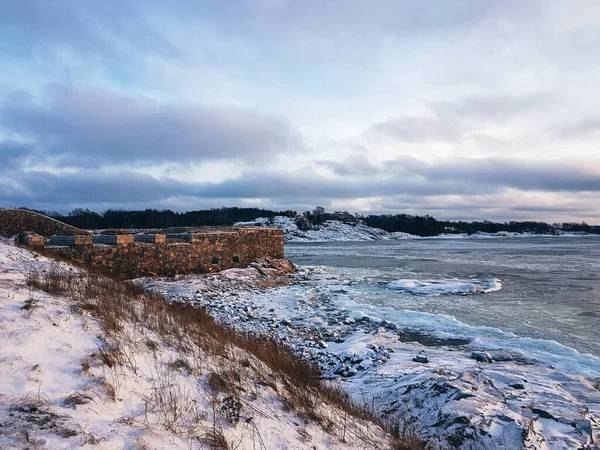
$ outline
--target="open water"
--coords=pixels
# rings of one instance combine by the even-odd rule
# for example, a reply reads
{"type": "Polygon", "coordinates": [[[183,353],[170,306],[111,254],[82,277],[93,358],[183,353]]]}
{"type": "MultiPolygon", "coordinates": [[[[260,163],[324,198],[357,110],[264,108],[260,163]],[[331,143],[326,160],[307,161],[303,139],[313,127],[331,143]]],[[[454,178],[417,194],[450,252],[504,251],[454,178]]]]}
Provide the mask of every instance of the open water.
{"type": "Polygon", "coordinates": [[[325,294],[336,304],[349,310],[360,311],[394,322],[400,327],[440,337],[466,339],[483,349],[513,349],[560,366],[569,371],[600,377],[600,237],[594,236],[542,237],[473,239],[426,239],[362,242],[286,243],[286,256],[300,266],[321,266],[325,277],[332,277],[325,294]]]}

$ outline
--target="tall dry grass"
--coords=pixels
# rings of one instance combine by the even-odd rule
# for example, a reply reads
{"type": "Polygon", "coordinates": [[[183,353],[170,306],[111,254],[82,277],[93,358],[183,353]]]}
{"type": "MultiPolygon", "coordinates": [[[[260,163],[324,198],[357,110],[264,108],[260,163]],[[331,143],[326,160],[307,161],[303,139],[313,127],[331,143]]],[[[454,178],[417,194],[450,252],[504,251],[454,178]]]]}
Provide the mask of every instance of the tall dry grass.
{"type": "MultiPolygon", "coordinates": [[[[267,366],[282,385],[287,395],[286,401],[292,410],[325,427],[332,426],[316,412],[318,404],[325,403],[338,408],[343,416],[372,422],[391,435],[391,448],[398,450],[413,450],[425,448],[425,443],[411,428],[395,420],[388,420],[377,414],[367,405],[357,403],[343,390],[323,380],[319,368],[294,354],[287,346],[267,335],[240,332],[230,327],[216,322],[205,310],[181,304],[170,304],[157,294],[142,291],[133,284],[92,272],[63,270],[59,264],[55,264],[48,271],[30,270],[26,277],[27,286],[55,295],[65,296],[71,299],[75,310],[89,312],[104,329],[106,344],[100,348],[100,356],[107,366],[121,365],[128,366],[135,371],[137,366],[127,351],[122,334],[126,323],[139,324],[155,333],[164,342],[184,355],[197,355],[199,349],[204,353],[229,359],[234,364],[246,365],[248,360],[236,360],[239,349],[253,356],[267,366]]],[[[191,405],[182,405],[179,411],[163,407],[167,412],[163,418],[167,427],[171,427],[179,415],[190,411],[191,405]]],[[[177,393],[161,391],[156,398],[150,399],[149,404],[157,406],[173,403],[177,393]]],[[[345,424],[335,424],[345,430],[345,424]]],[[[231,386],[236,380],[228,380],[231,386]]],[[[273,381],[264,379],[267,384],[273,381]]]]}

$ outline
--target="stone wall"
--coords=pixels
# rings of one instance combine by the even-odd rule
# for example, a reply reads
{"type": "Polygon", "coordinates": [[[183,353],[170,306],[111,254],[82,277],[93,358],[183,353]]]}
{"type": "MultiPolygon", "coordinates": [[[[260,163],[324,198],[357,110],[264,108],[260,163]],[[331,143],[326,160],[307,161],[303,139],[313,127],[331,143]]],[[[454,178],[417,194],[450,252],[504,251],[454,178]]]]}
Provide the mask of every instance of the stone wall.
{"type": "Polygon", "coordinates": [[[157,275],[165,276],[189,273],[204,273],[237,267],[245,267],[250,263],[262,258],[282,259],[284,255],[284,234],[282,229],[256,228],[225,228],[203,231],[193,231],[184,242],[171,243],[163,241],[158,243],[147,243],[139,242],[109,245],[103,244],[92,245],[88,243],[65,246],[54,246],[48,245],[41,250],[46,254],[97,268],[110,273],[122,275],[128,278],[157,275]]]}
{"type": "Polygon", "coordinates": [[[88,234],[86,232],[46,216],[32,211],[16,209],[0,208],[0,236],[5,237],[11,237],[18,234],[26,232],[32,232],[42,236],[48,237],[58,233],[83,234],[88,234]]]}

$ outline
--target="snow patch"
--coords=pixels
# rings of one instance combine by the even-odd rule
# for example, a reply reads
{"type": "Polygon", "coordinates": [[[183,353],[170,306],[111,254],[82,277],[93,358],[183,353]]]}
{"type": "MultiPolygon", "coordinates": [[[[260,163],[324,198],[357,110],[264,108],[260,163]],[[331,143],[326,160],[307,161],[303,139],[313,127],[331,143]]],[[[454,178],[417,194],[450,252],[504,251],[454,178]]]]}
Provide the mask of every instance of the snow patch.
{"type": "Polygon", "coordinates": [[[283,229],[285,240],[289,242],[322,242],[345,241],[370,241],[383,240],[416,239],[420,237],[411,234],[400,232],[390,233],[382,229],[370,227],[360,222],[343,222],[335,220],[329,220],[320,225],[314,225],[311,229],[305,230],[301,230],[297,225],[294,218],[279,216],[271,218],[258,218],[248,222],[238,222],[234,226],[254,226],[277,227],[283,229]]]}
{"type": "Polygon", "coordinates": [[[463,295],[487,293],[498,291],[502,289],[502,285],[499,279],[482,280],[473,279],[469,280],[452,279],[434,280],[425,280],[403,279],[393,281],[388,284],[389,288],[415,295],[431,295],[435,296],[446,295],[463,295]]]}

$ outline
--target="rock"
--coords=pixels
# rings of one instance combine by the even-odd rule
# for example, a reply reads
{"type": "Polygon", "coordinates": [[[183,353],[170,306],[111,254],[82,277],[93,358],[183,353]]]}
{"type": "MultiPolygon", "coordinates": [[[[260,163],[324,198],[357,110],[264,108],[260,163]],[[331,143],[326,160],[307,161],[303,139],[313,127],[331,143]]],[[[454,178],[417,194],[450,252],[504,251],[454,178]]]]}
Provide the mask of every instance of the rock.
{"type": "Polygon", "coordinates": [[[287,319],[283,319],[282,321],[281,319],[281,324],[285,326],[291,327],[292,326],[292,322],[291,321],[287,319]]]}
{"type": "Polygon", "coordinates": [[[424,351],[420,351],[413,359],[414,362],[423,363],[428,363],[428,358],[425,352],[424,351]]]}
{"type": "Polygon", "coordinates": [[[525,386],[521,383],[512,383],[514,384],[510,384],[510,387],[514,389],[521,390],[525,389],[525,386]]]}
{"type": "Polygon", "coordinates": [[[323,349],[327,348],[328,346],[328,344],[322,340],[321,339],[318,343],[318,346],[323,349]]]}
{"type": "Polygon", "coordinates": [[[554,416],[546,411],[539,408],[535,408],[535,407],[530,410],[535,414],[536,414],[541,418],[553,420],[557,420],[554,416]]]}
{"type": "Polygon", "coordinates": [[[491,351],[487,353],[491,356],[491,357],[493,361],[500,362],[504,362],[511,361],[515,360],[512,354],[506,351],[491,351]]]}
{"type": "Polygon", "coordinates": [[[333,373],[336,375],[342,375],[346,372],[347,368],[347,366],[343,364],[339,364],[334,368],[333,373]]]}
{"type": "Polygon", "coordinates": [[[578,420],[576,423],[577,428],[581,430],[583,432],[588,436],[592,437],[592,424],[590,420],[578,420]]]}
{"type": "Polygon", "coordinates": [[[476,352],[472,352],[471,357],[477,361],[482,362],[486,362],[490,363],[493,362],[492,356],[487,352],[475,351],[476,352]]]}

